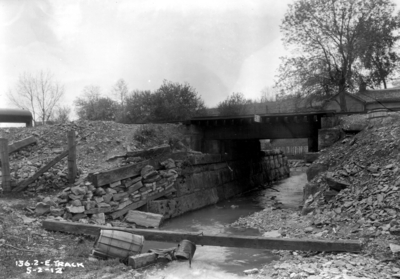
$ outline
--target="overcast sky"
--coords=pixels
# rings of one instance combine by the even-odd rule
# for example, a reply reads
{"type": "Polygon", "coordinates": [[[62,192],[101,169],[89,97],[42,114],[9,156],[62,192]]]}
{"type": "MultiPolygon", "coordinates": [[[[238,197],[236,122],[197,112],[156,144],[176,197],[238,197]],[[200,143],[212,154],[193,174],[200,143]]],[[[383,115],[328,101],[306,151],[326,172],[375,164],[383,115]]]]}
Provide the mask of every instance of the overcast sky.
{"type": "Polygon", "coordinates": [[[65,85],[66,93],[64,103],[72,105],[74,99],[81,94],[84,86],[93,85],[100,86],[104,95],[108,93],[117,80],[122,78],[127,82],[129,89],[154,90],[158,88],[164,79],[180,83],[187,82],[193,86],[203,98],[207,106],[215,106],[233,92],[243,92],[247,97],[258,98],[263,87],[272,86],[279,62],[279,57],[285,54],[279,30],[279,26],[288,5],[292,0],[215,0],[190,1],[186,0],[125,0],[119,1],[95,0],[0,0],[0,107],[7,107],[6,91],[14,88],[19,75],[24,72],[34,73],[41,70],[50,70],[59,82],[65,85]]]}

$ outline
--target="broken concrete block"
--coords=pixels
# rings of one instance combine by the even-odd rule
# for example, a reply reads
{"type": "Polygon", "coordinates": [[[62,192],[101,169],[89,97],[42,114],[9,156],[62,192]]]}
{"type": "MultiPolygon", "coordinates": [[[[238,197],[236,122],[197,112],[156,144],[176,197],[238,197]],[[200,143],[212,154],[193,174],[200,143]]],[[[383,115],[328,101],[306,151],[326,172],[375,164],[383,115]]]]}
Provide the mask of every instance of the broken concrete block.
{"type": "Polygon", "coordinates": [[[350,187],[350,184],[344,181],[334,178],[329,174],[326,177],[326,181],[328,185],[330,188],[331,189],[338,191],[340,191],[349,187],[350,187]]]}
{"type": "Polygon", "coordinates": [[[93,214],[91,220],[95,222],[96,224],[103,225],[105,224],[105,214],[103,213],[99,213],[97,214],[93,214]]]}
{"type": "Polygon", "coordinates": [[[110,187],[113,187],[111,188],[121,185],[121,181],[117,181],[117,182],[110,183],[110,187]]]}
{"type": "Polygon", "coordinates": [[[141,169],[141,173],[140,173],[143,178],[145,178],[145,176],[146,176],[150,173],[154,171],[154,167],[150,165],[147,165],[141,169]]]}
{"type": "Polygon", "coordinates": [[[73,200],[72,202],[71,200],[71,205],[74,206],[82,206],[82,202],[79,200],[73,200]]]}
{"type": "Polygon", "coordinates": [[[134,210],[129,210],[128,213],[125,218],[126,222],[130,223],[134,223],[137,225],[145,227],[151,227],[158,228],[163,218],[163,216],[164,215],[145,212],[134,210]]]}
{"type": "Polygon", "coordinates": [[[127,192],[123,192],[115,194],[113,196],[113,201],[119,201],[129,196],[129,193],[127,192]]]}
{"type": "Polygon", "coordinates": [[[165,169],[175,168],[176,167],[175,163],[173,159],[170,158],[160,163],[165,169]]]}
{"type": "Polygon", "coordinates": [[[65,208],[69,211],[67,212],[74,213],[83,213],[85,211],[85,207],[83,206],[70,206],[65,208]]]}
{"type": "Polygon", "coordinates": [[[35,211],[36,215],[38,215],[39,216],[47,213],[50,212],[50,207],[52,207],[48,204],[42,202],[38,202],[40,203],[37,203],[35,207],[35,211]]]}
{"type": "Polygon", "coordinates": [[[75,195],[79,196],[80,195],[85,195],[87,191],[86,187],[76,186],[71,188],[71,192],[75,195]]]}

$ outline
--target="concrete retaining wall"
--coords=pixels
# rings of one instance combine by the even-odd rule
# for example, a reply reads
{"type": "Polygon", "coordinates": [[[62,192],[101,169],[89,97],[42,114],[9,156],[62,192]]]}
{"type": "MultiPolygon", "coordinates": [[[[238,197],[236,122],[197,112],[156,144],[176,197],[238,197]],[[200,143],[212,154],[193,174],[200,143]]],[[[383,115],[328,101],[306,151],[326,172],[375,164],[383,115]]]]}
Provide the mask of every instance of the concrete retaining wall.
{"type": "Polygon", "coordinates": [[[252,160],[246,159],[228,160],[227,157],[221,155],[203,154],[189,157],[182,165],[181,169],[177,169],[179,175],[173,184],[176,191],[175,197],[167,199],[150,201],[147,205],[147,209],[149,212],[161,214],[166,218],[170,218],[178,216],[186,212],[204,207],[232,197],[238,194],[251,189],[259,185],[282,179],[289,176],[290,172],[286,156],[280,150],[270,150],[266,151],[261,151],[260,157],[252,160]]]}

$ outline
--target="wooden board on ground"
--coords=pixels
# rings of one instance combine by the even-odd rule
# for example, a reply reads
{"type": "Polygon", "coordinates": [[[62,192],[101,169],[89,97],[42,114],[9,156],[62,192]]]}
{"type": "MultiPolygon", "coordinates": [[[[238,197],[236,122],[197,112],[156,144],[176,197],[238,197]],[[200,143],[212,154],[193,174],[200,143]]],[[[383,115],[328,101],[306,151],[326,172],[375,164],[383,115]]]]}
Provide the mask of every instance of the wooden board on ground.
{"type": "Polygon", "coordinates": [[[67,156],[69,152],[69,150],[65,150],[51,161],[48,163],[37,172],[31,177],[26,180],[23,181],[16,186],[12,191],[16,192],[24,190],[26,187],[40,177],[40,175],[41,175],[47,171],[57,163],[67,156]]]}
{"type": "Polygon", "coordinates": [[[101,229],[109,229],[123,231],[143,236],[148,241],[172,242],[177,243],[185,239],[193,242],[197,245],[202,245],[260,249],[292,250],[315,251],[335,251],[358,252],[362,251],[362,245],[360,241],[352,240],[334,240],[298,239],[276,238],[271,238],[251,236],[223,235],[225,234],[211,235],[207,235],[200,232],[185,232],[165,231],[141,229],[130,229],[115,227],[111,227],[68,222],[62,222],[51,220],[45,220],[42,224],[43,228],[52,231],[60,231],[78,234],[85,234],[97,236],[101,229]]]}
{"type": "Polygon", "coordinates": [[[156,262],[158,255],[154,253],[144,253],[142,254],[131,256],[128,258],[128,265],[132,267],[134,269],[136,269],[144,267],[150,264],[152,264],[156,262]]]}
{"type": "Polygon", "coordinates": [[[19,150],[23,148],[32,144],[36,144],[37,142],[36,138],[32,136],[30,137],[29,137],[19,141],[17,141],[9,145],[8,148],[9,154],[10,154],[19,150]]]}
{"type": "Polygon", "coordinates": [[[146,160],[137,164],[128,165],[123,167],[105,171],[94,173],[90,173],[88,176],[88,180],[96,187],[102,186],[108,184],[125,179],[131,177],[139,175],[142,168],[150,163],[146,160]]]}
{"type": "Polygon", "coordinates": [[[133,210],[138,208],[146,204],[147,204],[147,202],[154,200],[161,197],[165,195],[171,191],[171,189],[169,189],[162,192],[157,193],[151,196],[150,196],[145,200],[140,201],[133,203],[118,211],[116,211],[109,215],[114,219],[115,219],[126,214],[129,210],[133,210]]]}
{"type": "MultiPolygon", "coordinates": [[[[36,144],[37,142],[36,138],[32,136],[31,137],[24,139],[23,140],[14,142],[13,144],[9,144],[8,147],[8,154],[10,154],[19,150],[23,148],[32,144],[36,144]]],[[[0,159],[0,167],[1,165],[1,157],[0,159]]]]}
{"type": "Polygon", "coordinates": [[[152,213],[139,211],[135,210],[129,210],[125,218],[125,221],[129,223],[135,223],[135,224],[143,227],[147,227],[158,228],[162,222],[163,216],[164,215],[152,213]]]}
{"type": "Polygon", "coordinates": [[[176,160],[181,160],[186,158],[186,152],[179,152],[175,153],[170,153],[160,154],[153,158],[134,164],[129,165],[122,167],[100,172],[92,173],[88,174],[88,179],[94,186],[98,187],[128,178],[133,177],[139,175],[141,170],[144,166],[149,165],[153,166],[156,170],[160,168],[160,163],[170,158],[176,160]]]}
{"type": "Polygon", "coordinates": [[[157,156],[162,154],[166,154],[171,152],[171,149],[169,145],[165,144],[165,145],[158,146],[151,148],[143,150],[139,150],[128,152],[126,154],[127,157],[136,157],[149,158],[157,156]]]}

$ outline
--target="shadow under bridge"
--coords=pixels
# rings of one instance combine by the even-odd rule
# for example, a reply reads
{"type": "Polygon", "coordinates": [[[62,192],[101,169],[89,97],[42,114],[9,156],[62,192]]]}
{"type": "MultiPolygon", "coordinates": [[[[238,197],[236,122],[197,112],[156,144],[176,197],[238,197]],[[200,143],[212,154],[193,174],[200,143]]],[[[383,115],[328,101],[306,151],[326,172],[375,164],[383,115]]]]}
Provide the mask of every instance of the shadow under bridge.
{"type": "Polygon", "coordinates": [[[192,148],[199,151],[208,152],[216,142],[220,141],[224,142],[229,141],[251,141],[263,139],[283,139],[308,138],[308,148],[309,152],[318,152],[318,130],[321,129],[321,118],[329,115],[329,112],[308,112],[306,113],[292,113],[253,115],[226,117],[200,117],[192,118],[189,122],[190,138],[192,148]]]}

